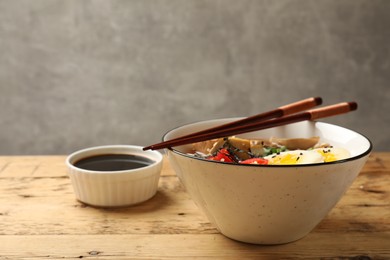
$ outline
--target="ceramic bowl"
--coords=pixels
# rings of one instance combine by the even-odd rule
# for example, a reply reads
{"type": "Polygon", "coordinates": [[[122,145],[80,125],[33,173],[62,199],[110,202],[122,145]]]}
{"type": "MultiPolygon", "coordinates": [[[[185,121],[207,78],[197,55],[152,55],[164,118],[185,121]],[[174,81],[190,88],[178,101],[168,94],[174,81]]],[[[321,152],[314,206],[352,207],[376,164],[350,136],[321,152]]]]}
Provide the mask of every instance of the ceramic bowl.
{"type": "MultiPolygon", "coordinates": [[[[190,149],[188,145],[166,149],[171,165],[193,200],[222,234],[235,240],[258,244],[280,244],[295,241],[307,235],[329,212],[336,204],[350,186],[361,170],[367,159],[372,148],[371,142],[364,136],[354,131],[335,125],[319,122],[305,121],[297,123],[240,135],[237,137],[252,138],[265,138],[273,136],[291,138],[319,136],[322,142],[326,142],[336,147],[346,148],[351,154],[350,158],[334,162],[300,165],[252,165],[234,164],[207,160],[191,156],[186,153],[190,149]]],[[[164,141],[186,134],[229,122],[238,118],[205,121],[186,125],[171,130],[163,137],[164,141]]]]}
{"type": "Polygon", "coordinates": [[[162,154],[156,151],[143,151],[141,146],[127,145],[111,145],[107,146],[101,146],[84,149],[73,153],[67,157],[66,162],[68,169],[68,174],[72,183],[76,198],[80,201],[86,204],[99,207],[120,207],[134,205],[145,201],[153,197],[156,193],[162,165],[162,154]],[[77,167],[75,163],[84,158],[95,156],[104,154],[125,154],[140,156],[149,159],[152,163],[143,167],[134,169],[114,171],[104,171],[88,170],[77,167]]]}

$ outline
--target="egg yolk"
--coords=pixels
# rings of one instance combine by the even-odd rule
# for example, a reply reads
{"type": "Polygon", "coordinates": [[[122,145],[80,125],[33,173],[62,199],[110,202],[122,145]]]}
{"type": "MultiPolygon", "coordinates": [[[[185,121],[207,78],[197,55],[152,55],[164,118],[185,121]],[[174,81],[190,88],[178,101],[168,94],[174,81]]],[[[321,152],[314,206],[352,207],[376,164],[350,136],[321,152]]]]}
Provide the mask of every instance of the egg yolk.
{"type": "Polygon", "coordinates": [[[337,160],[337,159],[334,153],[331,153],[331,151],[326,149],[318,149],[317,152],[319,153],[323,156],[324,160],[324,162],[332,162],[337,160]]]}
{"type": "Polygon", "coordinates": [[[275,156],[277,157],[272,158],[272,164],[297,164],[300,159],[300,157],[296,154],[286,154],[282,156],[281,155],[275,156]]]}

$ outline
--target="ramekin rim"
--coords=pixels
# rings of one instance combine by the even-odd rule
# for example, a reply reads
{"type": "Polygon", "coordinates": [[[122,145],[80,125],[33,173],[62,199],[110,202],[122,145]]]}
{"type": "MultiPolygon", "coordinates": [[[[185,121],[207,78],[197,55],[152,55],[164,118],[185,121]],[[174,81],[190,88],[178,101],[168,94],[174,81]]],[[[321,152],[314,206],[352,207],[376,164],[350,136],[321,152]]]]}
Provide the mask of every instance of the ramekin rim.
{"type": "MultiPolygon", "coordinates": [[[[162,163],[163,155],[158,151],[142,151],[143,146],[133,145],[129,145],[116,144],[112,145],[108,145],[94,146],[86,148],[81,149],[73,152],[66,157],[65,162],[68,167],[81,173],[86,174],[96,174],[101,175],[108,174],[112,175],[127,174],[132,174],[141,173],[151,168],[157,167],[157,166],[162,163]],[[83,169],[75,166],[71,161],[72,158],[76,156],[89,151],[109,149],[110,148],[117,149],[130,148],[134,148],[138,150],[140,155],[145,154],[152,154],[156,156],[151,164],[140,168],[124,170],[112,171],[96,171],[83,169]]],[[[122,155],[123,153],[117,153],[122,155]]]]}

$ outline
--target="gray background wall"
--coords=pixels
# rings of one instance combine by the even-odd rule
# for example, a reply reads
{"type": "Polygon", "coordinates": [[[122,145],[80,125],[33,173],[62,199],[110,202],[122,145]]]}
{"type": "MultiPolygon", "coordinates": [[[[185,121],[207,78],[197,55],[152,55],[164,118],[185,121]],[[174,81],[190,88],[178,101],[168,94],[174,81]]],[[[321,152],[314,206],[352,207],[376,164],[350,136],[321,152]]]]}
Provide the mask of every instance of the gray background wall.
{"type": "Polygon", "coordinates": [[[354,100],[360,104],[357,112],[324,120],[351,128],[371,138],[377,151],[389,150],[390,50],[390,1],[368,0],[239,0],[130,0],[126,1],[38,0],[0,0],[0,154],[65,154],[84,147],[107,144],[134,144],[145,145],[157,142],[166,131],[178,125],[200,120],[223,117],[251,115],[310,96],[322,96],[326,104],[354,100]]]}

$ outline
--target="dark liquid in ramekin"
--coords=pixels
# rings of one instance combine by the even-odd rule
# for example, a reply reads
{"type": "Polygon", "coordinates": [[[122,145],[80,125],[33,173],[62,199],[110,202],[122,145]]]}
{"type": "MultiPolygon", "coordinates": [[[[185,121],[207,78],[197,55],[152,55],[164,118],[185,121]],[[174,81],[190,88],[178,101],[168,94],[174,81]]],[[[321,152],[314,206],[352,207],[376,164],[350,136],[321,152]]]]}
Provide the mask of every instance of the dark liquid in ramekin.
{"type": "Polygon", "coordinates": [[[84,158],[79,160],[74,163],[74,167],[75,166],[82,169],[94,171],[119,171],[135,169],[147,166],[153,163],[154,161],[148,158],[136,155],[124,154],[104,154],[102,155],[98,155],[84,158]]]}

